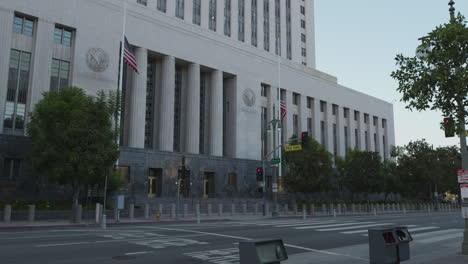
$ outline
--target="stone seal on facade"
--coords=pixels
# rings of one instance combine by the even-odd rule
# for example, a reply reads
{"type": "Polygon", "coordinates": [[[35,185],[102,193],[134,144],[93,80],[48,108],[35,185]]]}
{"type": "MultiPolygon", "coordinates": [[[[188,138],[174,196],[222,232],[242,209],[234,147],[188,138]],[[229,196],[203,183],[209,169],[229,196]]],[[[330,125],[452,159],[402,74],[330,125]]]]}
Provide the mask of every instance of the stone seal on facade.
{"type": "Polygon", "coordinates": [[[107,53],[102,49],[98,48],[92,48],[88,50],[86,57],[86,61],[88,66],[92,71],[97,72],[103,72],[108,68],[109,64],[109,57],[107,53]]]}
{"type": "Polygon", "coordinates": [[[255,94],[250,88],[248,88],[244,90],[243,95],[242,97],[245,105],[249,107],[251,107],[255,105],[255,99],[256,101],[255,94]]]}

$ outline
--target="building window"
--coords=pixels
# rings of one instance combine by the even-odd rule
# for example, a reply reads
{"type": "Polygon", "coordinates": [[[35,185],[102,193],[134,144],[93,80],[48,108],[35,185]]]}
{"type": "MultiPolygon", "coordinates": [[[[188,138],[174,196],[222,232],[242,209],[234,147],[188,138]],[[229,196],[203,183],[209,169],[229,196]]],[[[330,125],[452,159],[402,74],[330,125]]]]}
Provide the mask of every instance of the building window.
{"type": "Polygon", "coordinates": [[[268,143],[267,136],[267,115],[268,111],[267,108],[263,107],[261,109],[261,134],[262,150],[262,154],[264,159],[268,153],[267,152],[267,141],[268,143]]]}
{"type": "Polygon", "coordinates": [[[357,121],[359,116],[359,112],[358,111],[354,111],[354,120],[357,121]]]}
{"type": "Polygon", "coordinates": [[[206,98],[206,80],[204,75],[202,75],[200,79],[200,113],[199,138],[199,150],[200,154],[205,154],[205,123],[206,117],[205,119],[206,110],[205,112],[206,98]]]}
{"type": "Polygon", "coordinates": [[[11,50],[10,59],[6,101],[4,117],[4,129],[14,132],[22,132],[24,131],[27,97],[29,86],[30,65],[31,61],[31,54],[17,50],[11,50]]]}
{"type": "Polygon", "coordinates": [[[174,125],[173,146],[174,152],[180,152],[180,147],[181,115],[181,101],[182,79],[182,73],[181,69],[177,67],[176,69],[175,78],[174,109],[174,125]]]}
{"type": "Polygon", "coordinates": [[[69,62],[56,59],[52,60],[51,70],[51,74],[50,91],[57,91],[60,89],[65,88],[69,86],[69,80],[70,64],[69,62]]]}
{"type": "Polygon", "coordinates": [[[300,95],[297,93],[293,93],[292,99],[292,103],[295,105],[299,105],[300,99],[300,95]]]}
{"type": "Polygon", "coordinates": [[[238,0],[238,40],[244,42],[245,40],[245,0],[238,0]]]}
{"type": "Polygon", "coordinates": [[[217,3],[216,0],[210,0],[209,5],[209,29],[213,31],[216,31],[216,14],[217,16],[216,3],[217,3]]]}
{"type": "Polygon", "coordinates": [[[301,48],[301,54],[304,58],[305,57],[307,56],[307,52],[306,48],[301,48]]]}
{"type": "Polygon", "coordinates": [[[11,179],[20,177],[20,167],[21,161],[20,159],[12,158],[5,158],[4,161],[3,168],[3,172],[2,177],[5,177],[11,179]]]}
{"type": "Polygon", "coordinates": [[[368,114],[364,114],[364,123],[367,124],[368,123],[369,115],[368,114]]]}
{"type": "Polygon", "coordinates": [[[20,34],[22,34],[28,36],[33,36],[34,26],[34,20],[30,18],[16,14],[14,19],[13,28],[13,32],[20,34]]]}
{"type": "Polygon", "coordinates": [[[269,87],[269,86],[265,84],[261,84],[261,96],[264,97],[268,97],[269,87]]]}
{"type": "Polygon", "coordinates": [[[147,0],[137,0],[137,3],[142,5],[147,6],[147,0]]]}
{"type": "Polygon", "coordinates": [[[304,43],[306,43],[306,35],[303,33],[301,33],[301,41],[304,43]]]}
{"type": "Polygon", "coordinates": [[[200,25],[201,23],[201,0],[193,0],[193,24],[200,25]]]}
{"type": "Polygon", "coordinates": [[[378,121],[378,117],[374,116],[373,119],[373,125],[376,126],[377,126],[378,121]]]}
{"type": "Polygon", "coordinates": [[[146,98],[146,102],[145,125],[145,148],[149,149],[153,148],[153,133],[154,121],[153,123],[154,117],[154,105],[153,105],[155,93],[154,81],[154,72],[155,70],[154,63],[148,63],[147,70],[147,75],[146,98]]]}
{"type": "Polygon", "coordinates": [[[293,117],[293,135],[297,136],[298,138],[299,134],[299,128],[298,119],[298,115],[294,114],[293,117]]]}
{"type": "Polygon", "coordinates": [[[250,0],[252,1],[251,4],[251,44],[256,47],[257,47],[257,29],[258,25],[257,10],[257,0],[250,0]]]}
{"type": "Polygon", "coordinates": [[[343,108],[343,112],[344,118],[348,118],[349,114],[349,109],[347,108],[343,108]]]}
{"type": "Polygon", "coordinates": [[[292,58],[292,33],[291,14],[291,0],[286,0],[286,32],[287,58],[291,60],[292,58]]]}
{"type": "Polygon", "coordinates": [[[306,24],[305,20],[302,19],[301,22],[301,28],[305,28],[304,29],[306,28],[306,24]]]}
{"type": "Polygon", "coordinates": [[[300,7],[301,14],[305,15],[305,7],[303,6],[300,7]]]}
{"type": "Polygon", "coordinates": [[[323,112],[321,113],[325,112],[326,104],[326,102],[322,101],[320,101],[320,112],[323,112]]]}
{"type": "Polygon", "coordinates": [[[269,7],[269,0],[264,0],[263,11],[263,17],[264,15],[263,22],[264,42],[264,50],[269,51],[270,49],[270,25],[269,7]]]}
{"type": "Polygon", "coordinates": [[[184,0],[176,0],[176,17],[181,18],[179,19],[184,19],[184,0]]]}
{"type": "MultiPolygon", "coordinates": [[[[157,0],[157,10],[158,10],[165,13],[166,12],[167,0],[157,0]]],[[[193,1],[196,2],[197,2],[197,0],[193,1]]],[[[199,3],[199,0],[198,1],[199,3]]]]}
{"type": "Polygon", "coordinates": [[[359,148],[359,136],[358,129],[355,129],[355,148],[359,148]]]}
{"type": "Polygon", "coordinates": [[[346,154],[349,150],[350,146],[349,145],[348,132],[348,128],[346,125],[344,128],[344,134],[345,146],[346,154]]]}
{"type": "Polygon", "coordinates": [[[277,55],[281,56],[281,9],[280,0],[275,0],[275,51],[277,55]]]}
{"type": "Polygon", "coordinates": [[[308,96],[306,100],[307,102],[307,108],[310,109],[312,108],[313,100],[313,98],[309,97],[308,96]]]}
{"type": "Polygon", "coordinates": [[[310,134],[308,135],[312,135],[312,118],[307,118],[307,132],[310,134]]]}
{"type": "Polygon", "coordinates": [[[325,146],[326,140],[325,126],[325,122],[323,121],[321,121],[321,144],[325,146]]]}
{"type": "Polygon", "coordinates": [[[71,46],[72,44],[72,30],[66,29],[60,26],[56,26],[54,32],[54,42],[58,44],[61,44],[65,46],[71,46]]]}
{"type": "Polygon", "coordinates": [[[227,36],[231,36],[231,0],[225,0],[224,11],[224,34],[227,36]]]}
{"type": "Polygon", "coordinates": [[[367,131],[365,131],[365,150],[368,151],[369,151],[369,136],[367,131]]]}
{"type": "Polygon", "coordinates": [[[162,192],[163,176],[163,169],[161,168],[149,168],[148,175],[148,197],[152,198],[157,197],[161,197],[162,192]]]}
{"type": "Polygon", "coordinates": [[[387,120],[386,119],[382,119],[382,128],[385,128],[386,126],[387,120]]]}

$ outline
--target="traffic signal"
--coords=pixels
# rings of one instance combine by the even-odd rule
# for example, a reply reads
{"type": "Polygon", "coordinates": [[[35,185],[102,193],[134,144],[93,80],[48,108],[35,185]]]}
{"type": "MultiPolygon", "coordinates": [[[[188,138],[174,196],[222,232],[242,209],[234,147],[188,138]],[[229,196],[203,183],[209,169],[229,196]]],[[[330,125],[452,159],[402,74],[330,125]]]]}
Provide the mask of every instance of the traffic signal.
{"type": "Polygon", "coordinates": [[[445,137],[454,137],[455,133],[455,129],[454,120],[451,118],[444,118],[442,125],[445,132],[445,137]]]}
{"type": "Polygon", "coordinates": [[[256,170],[256,177],[258,182],[264,181],[263,180],[263,175],[264,177],[263,169],[262,167],[258,167],[256,170]]]}
{"type": "Polygon", "coordinates": [[[308,143],[308,132],[302,132],[301,135],[301,144],[303,147],[307,145],[308,143]]]}

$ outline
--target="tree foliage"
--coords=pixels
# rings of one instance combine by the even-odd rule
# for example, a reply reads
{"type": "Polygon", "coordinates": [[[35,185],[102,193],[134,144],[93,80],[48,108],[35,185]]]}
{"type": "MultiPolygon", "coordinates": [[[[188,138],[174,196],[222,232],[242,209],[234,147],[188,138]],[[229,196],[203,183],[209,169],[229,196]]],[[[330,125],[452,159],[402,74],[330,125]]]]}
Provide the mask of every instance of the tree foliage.
{"type": "MultiPolygon", "coordinates": [[[[332,189],[331,178],[333,174],[333,162],[332,155],[326,150],[324,146],[320,144],[309,136],[307,145],[303,147],[302,151],[285,152],[284,158],[288,166],[288,172],[284,180],[286,189],[291,192],[300,192],[304,193],[309,192],[325,192],[332,189]]],[[[291,144],[298,144],[297,139],[293,138],[291,144]]]]}
{"type": "Polygon", "coordinates": [[[46,175],[53,182],[72,185],[74,192],[74,201],[77,201],[79,187],[87,185],[100,184],[104,182],[104,177],[118,157],[118,147],[114,141],[116,136],[112,122],[116,104],[112,94],[107,95],[103,92],[99,93],[97,97],[86,95],[83,89],[75,87],[61,89],[57,92],[45,92],[42,100],[36,104],[34,111],[31,115],[31,120],[28,126],[28,132],[32,139],[32,155],[31,159],[32,167],[36,172],[46,175]]]}
{"type": "Polygon", "coordinates": [[[402,101],[406,103],[408,109],[421,111],[429,109],[442,111],[444,116],[453,118],[458,122],[460,116],[466,116],[466,112],[468,104],[466,98],[468,95],[468,72],[467,68],[468,56],[468,31],[465,18],[460,14],[449,23],[439,26],[425,37],[422,38],[422,43],[418,50],[424,56],[406,57],[401,54],[396,56],[396,63],[399,69],[391,73],[391,76],[399,82],[399,86],[397,90],[402,94],[402,101]]]}

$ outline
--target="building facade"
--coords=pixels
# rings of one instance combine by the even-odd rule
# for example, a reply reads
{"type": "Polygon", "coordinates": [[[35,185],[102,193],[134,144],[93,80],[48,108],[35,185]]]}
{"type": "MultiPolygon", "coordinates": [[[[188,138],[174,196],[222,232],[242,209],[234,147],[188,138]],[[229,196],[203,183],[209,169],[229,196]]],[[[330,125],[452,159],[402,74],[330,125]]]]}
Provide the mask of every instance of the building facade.
{"type": "MultiPolygon", "coordinates": [[[[284,143],[293,135],[306,131],[335,155],[345,156],[347,150],[353,148],[379,152],[384,159],[389,157],[390,148],[395,142],[393,115],[393,106],[386,102],[339,85],[336,77],[316,70],[315,60],[314,1],[278,0],[128,0],[125,31],[136,57],[139,74],[125,66],[123,73],[123,94],[125,99],[122,117],[123,133],[121,143],[121,171],[128,176],[129,184],[127,190],[136,199],[175,196],[179,187],[183,196],[202,197],[218,197],[230,194],[250,193],[256,186],[255,169],[272,149],[272,136],[267,130],[267,122],[278,116],[278,95],[286,103],[287,114],[282,123],[282,139],[284,143]],[[183,159],[191,176],[179,186],[175,185],[183,159]]],[[[86,89],[89,94],[95,94],[100,90],[116,90],[118,86],[120,45],[123,25],[123,0],[3,0],[0,4],[0,116],[4,119],[0,123],[0,147],[1,169],[0,186],[10,186],[0,191],[7,194],[24,185],[31,173],[27,163],[28,145],[23,143],[27,134],[25,127],[31,112],[43,93],[71,85],[86,89]]]]}

